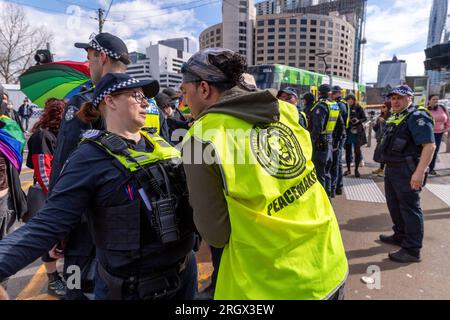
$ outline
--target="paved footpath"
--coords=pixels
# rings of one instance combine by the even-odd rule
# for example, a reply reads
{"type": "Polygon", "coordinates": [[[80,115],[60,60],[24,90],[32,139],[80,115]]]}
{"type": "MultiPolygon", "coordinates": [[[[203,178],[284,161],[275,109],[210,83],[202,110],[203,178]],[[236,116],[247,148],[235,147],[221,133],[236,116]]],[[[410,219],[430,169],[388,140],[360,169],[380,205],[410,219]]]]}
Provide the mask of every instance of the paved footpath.
{"type": "MultiPolygon", "coordinates": [[[[391,221],[385,204],[383,178],[371,175],[371,171],[378,167],[372,160],[374,145],[370,148],[364,147],[363,152],[366,164],[361,170],[362,176],[359,180],[351,176],[345,179],[344,195],[331,200],[340,224],[343,239],[349,262],[350,272],[346,287],[346,299],[352,299],[450,299],[450,235],[448,231],[450,227],[450,153],[442,153],[446,150],[443,144],[437,167],[438,176],[430,178],[421,195],[425,219],[425,235],[422,262],[417,264],[400,264],[392,262],[386,257],[388,253],[398,248],[382,243],[377,240],[380,233],[391,233],[391,221]],[[361,278],[370,276],[375,281],[373,290],[367,284],[362,282],[361,278]]],[[[43,266],[38,260],[14,276],[10,281],[8,291],[12,299],[28,299],[49,300],[54,298],[46,294],[46,275],[43,266]]],[[[209,285],[212,268],[208,248],[203,244],[197,255],[199,271],[199,291],[209,285]]],[[[23,189],[27,190],[32,180],[31,170],[25,169],[21,177],[23,189]]]]}

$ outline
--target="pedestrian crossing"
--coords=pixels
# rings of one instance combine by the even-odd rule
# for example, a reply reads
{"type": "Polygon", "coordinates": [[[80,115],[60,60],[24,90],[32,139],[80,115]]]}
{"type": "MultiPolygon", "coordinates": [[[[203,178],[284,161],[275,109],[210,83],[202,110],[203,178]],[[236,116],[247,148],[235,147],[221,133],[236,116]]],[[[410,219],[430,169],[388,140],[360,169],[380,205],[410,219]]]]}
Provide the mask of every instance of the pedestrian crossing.
{"type": "Polygon", "coordinates": [[[426,187],[427,189],[444,202],[449,206],[450,206],[450,184],[446,185],[440,184],[427,184],[426,187]]]}
{"type": "Polygon", "coordinates": [[[378,186],[373,179],[357,178],[348,177],[344,177],[344,192],[347,200],[356,201],[376,203],[386,203],[386,199],[384,195],[381,191],[378,186]]]}

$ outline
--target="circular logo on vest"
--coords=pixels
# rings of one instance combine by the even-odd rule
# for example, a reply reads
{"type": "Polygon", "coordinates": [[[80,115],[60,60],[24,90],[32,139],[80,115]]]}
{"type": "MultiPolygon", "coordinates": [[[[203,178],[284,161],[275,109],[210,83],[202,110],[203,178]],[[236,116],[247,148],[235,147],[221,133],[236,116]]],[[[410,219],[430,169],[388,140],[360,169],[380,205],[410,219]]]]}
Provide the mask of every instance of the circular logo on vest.
{"type": "Polygon", "coordinates": [[[292,130],[281,122],[277,122],[260,127],[253,127],[250,137],[250,142],[252,151],[261,166],[272,176],[281,179],[291,179],[297,177],[302,174],[305,169],[306,160],[299,143],[292,130]]]}

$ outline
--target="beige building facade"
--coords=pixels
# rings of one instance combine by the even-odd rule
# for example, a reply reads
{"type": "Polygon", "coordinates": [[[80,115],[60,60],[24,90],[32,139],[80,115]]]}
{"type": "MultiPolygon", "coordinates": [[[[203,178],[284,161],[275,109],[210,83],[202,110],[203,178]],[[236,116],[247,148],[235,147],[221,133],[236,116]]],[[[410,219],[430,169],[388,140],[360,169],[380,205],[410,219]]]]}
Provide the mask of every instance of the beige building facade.
{"type": "MultiPolygon", "coordinates": [[[[355,44],[355,29],[351,23],[347,21],[345,16],[340,16],[337,12],[333,12],[328,15],[293,13],[262,15],[257,15],[254,28],[253,44],[254,48],[253,53],[254,64],[282,64],[324,74],[329,74],[351,80],[353,76],[355,44]],[[327,69],[321,54],[322,53],[329,68],[327,69]]],[[[200,49],[211,47],[227,47],[223,41],[223,22],[203,30],[199,37],[200,49]]]]}

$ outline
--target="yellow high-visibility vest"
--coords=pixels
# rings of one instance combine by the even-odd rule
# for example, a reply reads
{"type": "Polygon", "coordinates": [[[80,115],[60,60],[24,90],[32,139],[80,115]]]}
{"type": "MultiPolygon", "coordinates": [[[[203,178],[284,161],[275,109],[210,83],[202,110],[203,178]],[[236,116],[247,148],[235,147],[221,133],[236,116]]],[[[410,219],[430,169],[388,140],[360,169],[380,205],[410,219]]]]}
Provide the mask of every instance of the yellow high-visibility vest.
{"type": "Polygon", "coordinates": [[[334,130],[340,113],[340,109],[338,104],[334,101],[322,100],[317,102],[311,110],[311,114],[317,105],[321,103],[325,103],[327,105],[329,113],[327,124],[325,130],[321,133],[324,134],[332,134],[334,130]]]}
{"type": "Polygon", "coordinates": [[[149,104],[149,107],[147,107],[146,112],[147,113],[145,122],[144,127],[147,128],[153,128],[156,130],[155,133],[158,134],[160,133],[160,122],[159,115],[160,111],[155,102],[153,98],[148,100],[149,104]]]}
{"type": "Polygon", "coordinates": [[[337,220],[326,193],[318,180],[312,160],[312,147],[309,133],[299,125],[299,114],[295,106],[279,100],[280,121],[261,126],[257,126],[231,115],[216,113],[208,113],[196,121],[184,139],[184,144],[192,137],[212,145],[222,174],[224,194],[226,200],[231,226],[231,234],[222,254],[215,292],[215,299],[325,299],[333,295],[346,279],[348,272],[348,266],[337,220]]]}

